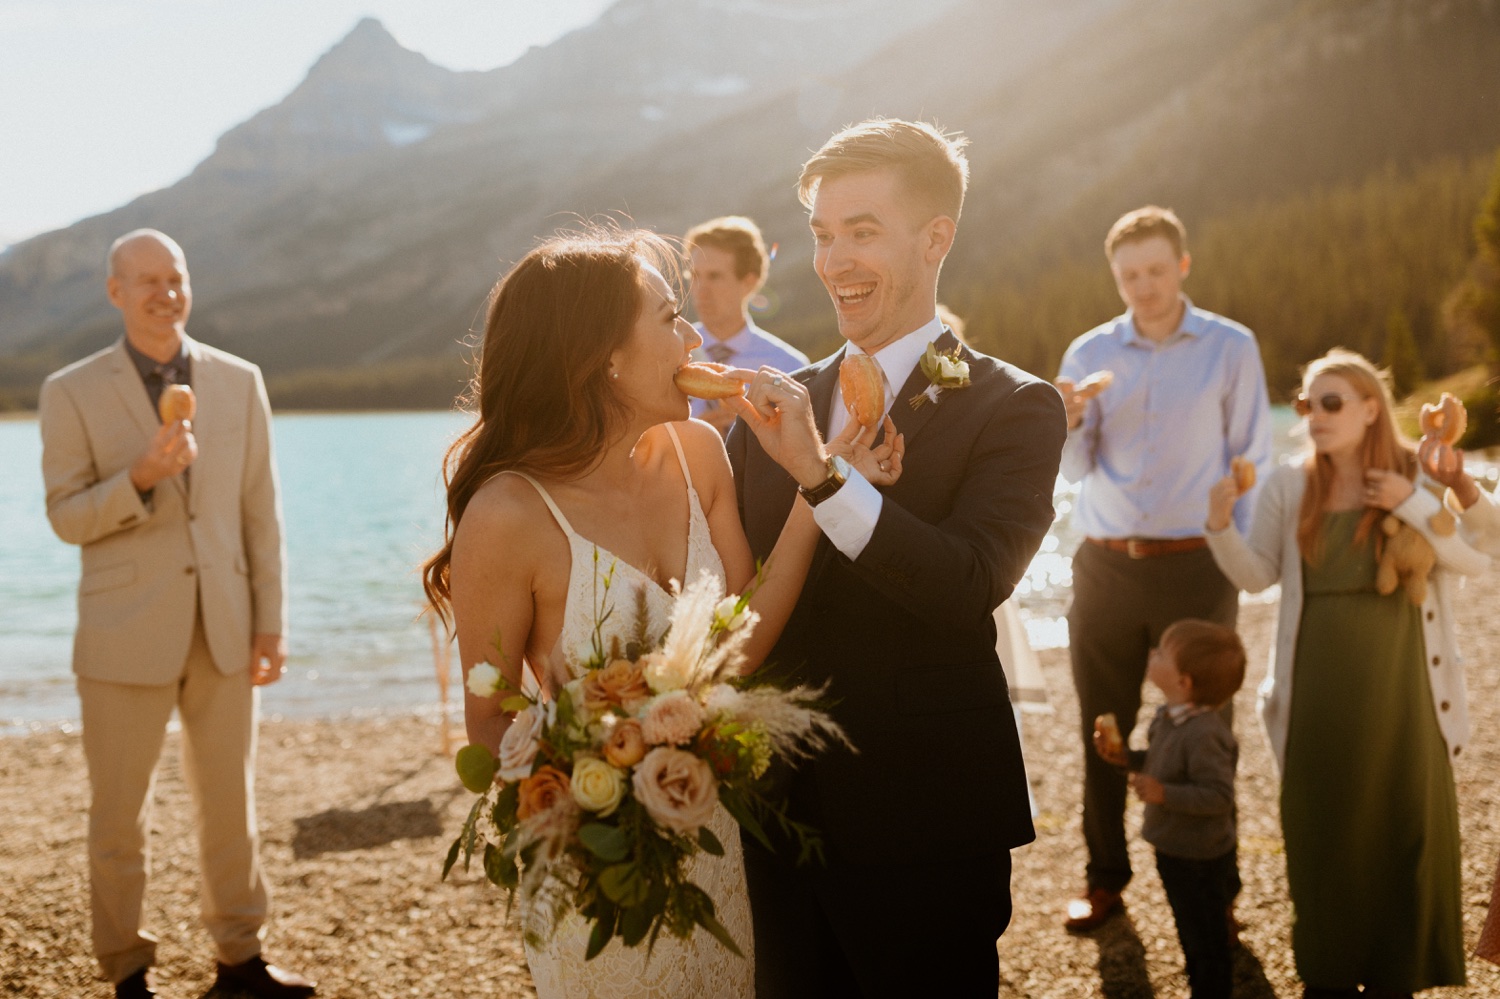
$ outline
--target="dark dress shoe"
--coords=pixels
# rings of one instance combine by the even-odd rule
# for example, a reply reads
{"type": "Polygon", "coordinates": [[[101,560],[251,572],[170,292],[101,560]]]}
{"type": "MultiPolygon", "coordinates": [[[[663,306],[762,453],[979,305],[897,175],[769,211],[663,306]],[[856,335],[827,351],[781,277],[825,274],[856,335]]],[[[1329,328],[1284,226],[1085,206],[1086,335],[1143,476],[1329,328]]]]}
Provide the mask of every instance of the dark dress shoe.
{"type": "Polygon", "coordinates": [[[1121,892],[1096,887],[1088,889],[1084,896],[1071,900],[1068,905],[1067,916],[1064,925],[1067,930],[1074,932],[1087,932],[1097,928],[1123,907],[1121,892]]]}
{"type": "Polygon", "coordinates": [[[243,963],[235,965],[218,964],[215,988],[252,997],[256,999],[303,999],[314,995],[316,990],[315,983],[296,973],[267,964],[262,956],[258,955],[243,963]]]}
{"type": "Polygon", "coordinates": [[[116,999],[150,999],[157,995],[149,986],[147,980],[148,968],[142,968],[114,986],[116,999]]]}

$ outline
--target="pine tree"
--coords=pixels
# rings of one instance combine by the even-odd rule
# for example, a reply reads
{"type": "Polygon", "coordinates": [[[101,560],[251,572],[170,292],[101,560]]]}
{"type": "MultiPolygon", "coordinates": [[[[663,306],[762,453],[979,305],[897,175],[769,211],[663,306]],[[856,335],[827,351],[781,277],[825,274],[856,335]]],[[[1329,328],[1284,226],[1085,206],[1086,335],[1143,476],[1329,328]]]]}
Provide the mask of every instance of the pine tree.
{"type": "Polygon", "coordinates": [[[1475,254],[1464,277],[1445,303],[1445,317],[1451,328],[1477,330],[1491,342],[1491,367],[1500,367],[1500,156],[1497,157],[1489,188],[1473,224],[1475,254]]]}
{"type": "Polygon", "coordinates": [[[1392,308],[1387,320],[1383,364],[1390,372],[1393,390],[1398,398],[1406,397],[1426,378],[1423,365],[1406,311],[1398,305],[1392,308]]]}

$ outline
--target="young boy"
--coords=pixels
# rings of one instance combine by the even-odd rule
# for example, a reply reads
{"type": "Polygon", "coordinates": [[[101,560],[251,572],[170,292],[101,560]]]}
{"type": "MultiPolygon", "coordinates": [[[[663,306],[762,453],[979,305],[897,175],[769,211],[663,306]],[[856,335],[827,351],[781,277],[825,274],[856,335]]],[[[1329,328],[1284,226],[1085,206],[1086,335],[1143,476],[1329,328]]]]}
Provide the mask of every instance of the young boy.
{"type": "Polygon", "coordinates": [[[1108,762],[1130,769],[1130,784],[1146,804],[1142,836],[1155,847],[1159,875],[1173,911],[1193,999],[1229,998],[1232,981],[1230,911],[1240,885],[1237,871],[1234,784],[1238,752],[1234,736],[1217,709],[1232,697],[1244,681],[1246,655],[1234,630],[1203,620],[1183,619],[1168,627],[1148,659],[1147,678],[1165,694],[1166,704],[1159,708],[1149,728],[1149,749],[1143,753],[1111,745],[1102,727],[1096,723],[1095,750],[1108,762]]]}

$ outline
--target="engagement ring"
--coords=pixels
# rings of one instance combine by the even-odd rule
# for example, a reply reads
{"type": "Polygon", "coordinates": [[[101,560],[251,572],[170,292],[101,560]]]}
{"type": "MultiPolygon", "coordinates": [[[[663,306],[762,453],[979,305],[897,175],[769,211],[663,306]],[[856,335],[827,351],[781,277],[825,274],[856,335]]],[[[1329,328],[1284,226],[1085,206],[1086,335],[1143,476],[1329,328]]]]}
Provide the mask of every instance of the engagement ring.
{"type": "Polygon", "coordinates": [[[773,377],[770,382],[771,386],[779,389],[783,383],[783,378],[779,375],[773,377]]]}

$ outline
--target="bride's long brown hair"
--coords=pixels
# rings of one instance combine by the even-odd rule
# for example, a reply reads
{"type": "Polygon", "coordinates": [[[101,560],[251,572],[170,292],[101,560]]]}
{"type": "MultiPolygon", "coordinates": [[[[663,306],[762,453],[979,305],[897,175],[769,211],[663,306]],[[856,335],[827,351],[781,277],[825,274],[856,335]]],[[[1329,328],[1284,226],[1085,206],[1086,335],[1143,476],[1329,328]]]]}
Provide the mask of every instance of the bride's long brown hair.
{"type": "Polygon", "coordinates": [[[446,451],[443,466],[447,495],[445,542],[423,565],[423,586],[432,608],[447,622],[451,603],[449,573],[454,535],[468,503],[483,484],[500,471],[516,469],[559,478],[582,474],[602,458],[606,444],[627,420],[626,408],[612,388],[608,374],[610,356],[626,344],[644,305],[643,268],[653,266],[674,286],[679,280],[677,257],[667,240],[647,231],[593,225],[581,231],[561,233],[537,246],[500,279],[490,296],[482,344],[465,402],[477,410],[477,419],[446,451]]]}
{"type": "MultiPolygon", "coordinates": [[[[1376,399],[1380,408],[1375,420],[1366,430],[1360,454],[1362,468],[1395,471],[1411,479],[1415,477],[1417,464],[1414,447],[1397,426],[1393,414],[1394,404],[1387,375],[1361,354],[1342,348],[1334,348],[1305,367],[1302,382],[1304,389],[1318,376],[1327,375],[1343,378],[1361,399],[1376,399]]],[[[1299,511],[1297,535],[1299,550],[1310,562],[1318,561],[1322,554],[1324,507],[1333,488],[1334,470],[1331,457],[1318,454],[1309,438],[1306,467],[1307,483],[1299,511]]],[[[1379,546],[1381,536],[1373,529],[1385,515],[1384,511],[1372,507],[1366,509],[1356,529],[1355,541],[1362,544],[1375,532],[1379,546]]]]}

